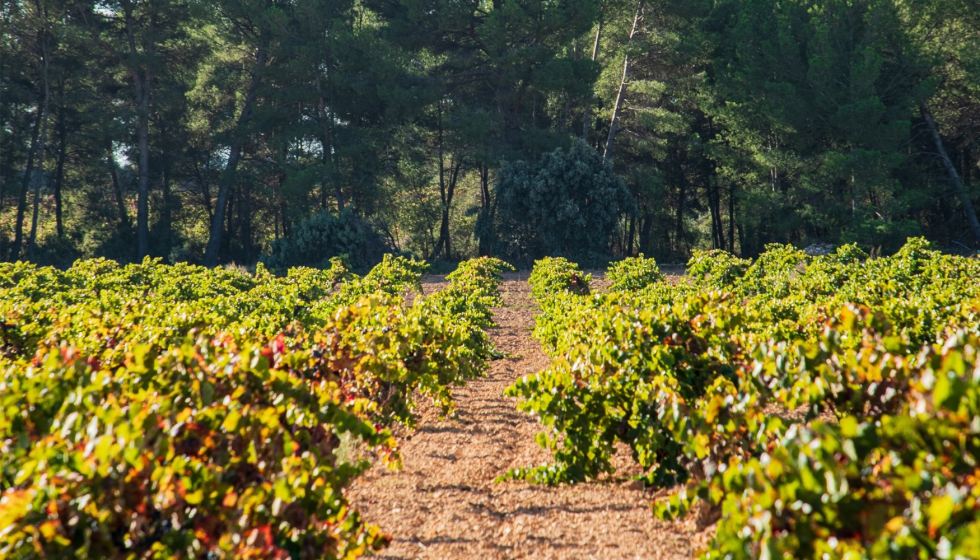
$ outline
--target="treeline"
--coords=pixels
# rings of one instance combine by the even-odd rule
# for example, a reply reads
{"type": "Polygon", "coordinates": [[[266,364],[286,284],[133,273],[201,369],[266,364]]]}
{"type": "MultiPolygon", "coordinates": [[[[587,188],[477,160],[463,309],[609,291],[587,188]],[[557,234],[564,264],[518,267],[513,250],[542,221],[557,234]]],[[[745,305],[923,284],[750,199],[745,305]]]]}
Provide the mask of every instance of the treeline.
{"type": "Polygon", "coordinates": [[[968,251],[980,246],[976,214],[980,124],[980,8],[974,0],[560,0],[215,0],[9,0],[0,6],[0,258],[63,265],[78,257],[105,256],[129,262],[147,255],[207,264],[267,262],[275,266],[317,265],[340,253],[366,266],[385,251],[405,251],[431,260],[495,254],[519,263],[550,253],[585,262],[642,252],[663,261],[684,260],[694,248],[723,248],[744,256],[758,255],[767,243],[854,242],[887,253],[921,234],[950,249],[968,251]]]}

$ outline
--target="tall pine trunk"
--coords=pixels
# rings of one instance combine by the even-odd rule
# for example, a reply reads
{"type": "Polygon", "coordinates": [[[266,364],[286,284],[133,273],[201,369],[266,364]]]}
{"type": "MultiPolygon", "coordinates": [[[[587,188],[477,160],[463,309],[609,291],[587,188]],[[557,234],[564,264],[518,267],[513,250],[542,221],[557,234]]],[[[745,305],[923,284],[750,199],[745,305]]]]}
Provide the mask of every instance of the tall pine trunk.
{"type": "Polygon", "coordinates": [[[168,161],[163,164],[162,175],[162,205],[160,221],[160,229],[165,242],[164,249],[168,250],[172,247],[174,238],[173,231],[173,213],[174,199],[171,186],[172,174],[171,163],[168,161]]]}
{"type": "MultiPolygon", "coordinates": [[[[146,61],[141,68],[137,66],[130,66],[129,70],[133,83],[137,116],[138,158],[137,231],[138,255],[140,259],[149,255],[148,203],[149,193],[149,140],[150,96],[152,81],[152,75],[146,61]]],[[[135,24],[131,5],[127,4],[125,11],[125,20],[130,56],[143,58],[148,56],[152,58],[154,51],[153,41],[144,46],[144,52],[140,53],[136,47],[136,39],[135,24]]],[[[151,17],[148,31],[151,37],[154,31],[153,19],[151,17]]]]}
{"type": "Polygon", "coordinates": [[[138,255],[141,259],[149,254],[148,210],[149,184],[149,84],[149,74],[147,71],[144,82],[144,89],[140,95],[138,134],[139,164],[138,175],[137,223],[138,255]]]}
{"type": "Polygon", "coordinates": [[[636,221],[637,215],[635,213],[630,215],[629,221],[627,243],[626,252],[626,256],[632,257],[634,253],[634,241],[636,233],[636,221]]]}
{"type": "Polygon", "coordinates": [[[678,148],[675,153],[675,159],[674,164],[677,168],[677,172],[679,180],[678,201],[675,226],[676,230],[675,239],[677,255],[681,255],[684,236],[684,227],[683,218],[686,195],[687,179],[681,164],[680,150],[678,148]]]}
{"type": "Polygon", "coordinates": [[[438,149],[439,161],[439,180],[440,198],[442,205],[442,210],[439,239],[432,255],[438,255],[444,248],[444,257],[447,261],[452,259],[450,228],[450,210],[456,186],[463,161],[461,157],[453,155],[450,160],[448,184],[445,177],[444,154],[444,135],[442,117],[442,108],[440,103],[439,110],[438,149]]]}
{"type": "Polygon", "coordinates": [[[125,233],[129,233],[131,226],[126,208],[122,186],[119,180],[117,166],[111,140],[108,140],[107,161],[109,167],[109,171],[118,212],[118,216],[121,232],[125,233]]]}
{"type": "Polygon", "coordinates": [[[733,180],[729,188],[729,207],[728,205],[729,214],[728,249],[730,253],[734,254],[735,226],[736,228],[735,219],[735,184],[733,180]]]}
{"type": "Polygon", "coordinates": [[[223,254],[229,254],[231,247],[231,240],[234,229],[234,211],[236,208],[236,198],[237,192],[230,192],[227,203],[226,218],[226,222],[223,226],[225,229],[225,234],[222,239],[222,245],[221,249],[223,254]]]}
{"type": "Polygon", "coordinates": [[[337,202],[338,212],[342,212],[346,206],[340,184],[333,175],[332,132],[329,120],[330,118],[321,88],[321,80],[318,72],[316,78],[316,86],[318,94],[318,116],[321,122],[321,133],[320,138],[322,155],[321,157],[326,176],[321,185],[321,208],[326,209],[327,205],[327,185],[332,182],[334,186],[334,195],[337,202]]]}
{"type": "Polygon", "coordinates": [[[11,247],[10,257],[10,261],[16,261],[19,259],[21,246],[23,242],[23,223],[26,212],[27,200],[27,196],[30,185],[30,180],[37,148],[42,116],[42,100],[39,92],[37,111],[37,115],[33,129],[24,176],[22,180],[21,189],[18,200],[14,240],[11,247]]]}
{"type": "Polygon", "coordinates": [[[625,52],[622,75],[616,99],[614,104],[609,131],[603,154],[603,160],[610,163],[613,144],[616,135],[619,119],[619,115],[625,93],[629,70],[630,60],[630,50],[636,32],[637,24],[642,13],[643,5],[643,0],[640,0],[637,5],[625,52]]]}
{"type": "Polygon", "coordinates": [[[219,261],[223,230],[224,215],[228,201],[229,190],[234,181],[242,151],[244,128],[250,119],[257,92],[261,79],[261,74],[266,62],[266,52],[264,47],[260,47],[256,55],[255,65],[247,94],[240,114],[236,122],[236,130],[232,142],[228,161],[221,179],[208,243],[205,252],[204,265],[208,267],[216,267],[219,261]]]}
{"type": "Polygon", "coordinates": [[[33,259],[36,243],[39,214],[40,190],[44,172],[44,163],[46,151],[47,128],[50,104],[49,61],[50,52],[47,34],[43,33],[39,39],[41,44],[42,64],[42,80],[44,91],[38,162],[38,167],[35,182],[31,226],[26,257],[29,261],[33,259]]]}
{"type": "Polygon", "coordinates": [[[64,166],[67,155],[67,126],[65,122],[64,81],[59,84],[58,136],[58,158],[55,175],[54,192],[56,231],[58,238],[64,238],[63,210],[63,194],[64,166]]]}
{"type": "Polygon", "coordinates": [[[980,224],[968,192],[964,187],[956,170],[945,149],[936,124],[924,101],[919,106],[920,112],[930,131],[938,154],[948,174],[953,188],[960,199],[970,228],[977,243],[980,244],[980,224]]]}
{"type": "Polygon", "coordinates": [[[243,184],[241,191],[241,199],[239,205],[239,228],[241,237],[242,251],[242,258],[245,263],[250,263],[252,259],[252,226],[251,222],[252,214],[250,193],[247,184],[243,184]]]}
{"type": "MultiPolygon", "coordinates": [[[[591,130],[590,113],[590,103],[587,101],[584,108],[583,125],[583,130],[582,137],[587,144],[589,140],[589,131],[591,130]]],[[[601,35],[603,27],[603,20],[601,17],[598,24],[591,57],[592,63],[596,62],[599,48],[601,35]]]]}
{"type": "Polygon", "coordinates": [[[489,186],[489,169],[485,162],[480,166],[481,206],[481,214],[478,223],[481,227],[480,231],[478,251],[480,256],[489,256],[491,248],[491,241],[490,236],[493,226],[491,210],[491,196],[489,186]]]}

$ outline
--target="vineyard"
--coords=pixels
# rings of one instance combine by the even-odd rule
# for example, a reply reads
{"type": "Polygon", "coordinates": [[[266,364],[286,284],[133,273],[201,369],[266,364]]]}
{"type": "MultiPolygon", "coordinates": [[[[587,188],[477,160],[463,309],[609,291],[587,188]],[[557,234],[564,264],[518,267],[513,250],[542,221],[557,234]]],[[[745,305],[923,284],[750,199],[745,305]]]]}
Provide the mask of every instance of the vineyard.
{"type": "Polygon", "coordinates": [[[772,245],[753,263],[720,251],[697,253],[688,264],[688,283],[666,284],[651,259],[626,259],[608,270],[609,292],[589,295],[590,277],[560,257],[538,261],[530,280],[542,310],[534,334],[553,358],[547,370],[518,380],[507,392],[547,427],[536,439],[554,458],[549,465],[511,469],[504,477],[548,484],[580,482],[610,472],[615,442],[627,444],[647,486],[674,490],[654,503],[654,514],[665,520],[696,513],[702,525],[718,523],[705,558],[980,558],[980,364],[980,261],[931,252],[923,239],[911,239],[895,256],[871,259],[855,246],[843,246],[829,256],[811,257],[793,247],[772,245]]]}
{"type": "Polygon", "coordinates": [[[0,558],[70,557],[99,558],[350,558],[373,553],[398,557],[646,557],[700,554],[707,558],[980,558],[980,358],[980,261],[933,252],[924,240],[912,239],[896,255],[875,259],[848,244],[823,257],[775,244],[753,262],[721,251],[696,252],[683,278],[666,278],[652,258],[629,258],[612,265],[601,282],[561,257],[538,260],[527,282],[503,279],[509,265],[488,257],[464,262],[442,282],[421,284],[426,264],[392,256],[361,277],[336,260],[328,270],[294,268],[286,275],[144,261],[126,267],[107,260],[79,261],[66,271],[20,263],[0,265],[0,310],[4,319],[0,390],[0,558]],[[534,312],[533,343],[526,341],[524,314],[534,312]],[[530,285],[527,308],[512,291],[530,285]],[[685,524],[681,538],[685,545],[663,540],[685,524]]]}
{"type": "Polygon", "coordinates": [[[491,324],[491,307],[499,305],[500,260],[480,259],[463,263],[440,292],[408,303],[405,292],[419,291],[423,263],[388,257],[364,277],[354,276],[337,261],[330,270],[296,269],[280,279],[258,268],[254,274],[184,265],[168,266],[153,261],[122,267],[105,260],[79,262],[66,272],[19,263],[2,267],[3,368],[0,389],[0,557],[253,557],[346,558],[384,547],[388,537],[347,505],[343,490],[369,466],[368,454],[396,469],[401,460],[391,426],[414,426],[417,396],[429,396],[445,415],[453,412],[452,388],[482,374],[495,351],[484,329],[491,324]]]}

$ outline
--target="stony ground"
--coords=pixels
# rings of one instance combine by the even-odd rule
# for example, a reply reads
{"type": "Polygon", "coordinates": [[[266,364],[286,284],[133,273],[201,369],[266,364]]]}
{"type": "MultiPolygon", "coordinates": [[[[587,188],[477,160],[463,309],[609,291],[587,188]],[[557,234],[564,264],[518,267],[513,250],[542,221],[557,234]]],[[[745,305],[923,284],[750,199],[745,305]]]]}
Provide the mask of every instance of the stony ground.
{"type": "MultiPolygon", "coordinates": [[[[502,292],[506,305],[494,314],[499,327],[491,332],[497,347],[509,357],[493,362],[489,375],[457,390],[458,418],[440,421],[433,409],[422,409],[418,431],[400,436],[405,469],[394,473],[377,466],[360,478],[348,494],[353,506],[360,510],[366,519],[394,535],[394,543],[378,557],[392,559],[425,558],[465,559],[544,558],[564,559],[689,558],[702,546],[707,535],[697,532],[693,522],[663,523],[652,517],[649,506],[654,494],[638,487],[626,476],[630,471],[630,459],[624,452],[616,459],[620,468],[616,475],[596,482],[560,487],[533,486],[522,482],[494,483],[495,478],[510,468],[546,463],[548,456],[532,439],[540,427],[532,417],[516,411],[514,401],[504,396],[502,391],[517,378],[548,366],[548,358],[530,336],[536,307],[530,296],[526,273],[506,274],[502,292]]],[[[425,285],[426,293],[440,288],[440,280],[432,277],[425,285]]]]}

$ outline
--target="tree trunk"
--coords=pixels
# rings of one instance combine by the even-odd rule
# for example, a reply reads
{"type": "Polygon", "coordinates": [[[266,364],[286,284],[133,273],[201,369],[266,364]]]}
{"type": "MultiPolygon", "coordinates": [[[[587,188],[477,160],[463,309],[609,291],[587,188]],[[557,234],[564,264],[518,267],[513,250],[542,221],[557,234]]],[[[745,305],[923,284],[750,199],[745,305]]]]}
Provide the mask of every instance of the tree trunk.
{"type": "Polygon", "coordinates": [[[724,248],[719,243],[719,233],[720,229],[719,218],[716,211],[717,210],[715,197],[716,193],[713,190],[710,183],[710,177],[705,171],[702,165],[702,176],[705,186],[705,192],[707,199],[710,215],[710,223],[712,235],[712,248],[724,248]]]}
{"type": "MultiPolygon", "coordinates": [[[[11,182],[13,172],[15,157],[15,150],[11,149],[6,151],[6,156],[5,161],[0,168],[0,215],[2,215],[4,208],[4,198],[3,189],[7,187],[11,182]]],[[[11,141],[12,145],[20,145],[19,133],[22,132],[21,127],[17,127],[12,132],[12,136],[11,141]]],[[[17,114],[18,110],[16,103],[11,105],[11,115],[17,114]]],[[[2,255],[4,247],[0,241],[0,255],[2,255]]]]}
{"type": "Polygon", "coordinates": [[[452,259],[450,227],[450,209],[463,162],[462,158],[460,158],[451,164],[450,174],[448,184],[444,189],[442,182],[442,171],[440,162],[440,190],[442,205],[442,214],[441,218],[439,239],[432,255],[438,255],[444,248],[444,257],[447,261],[452,259]]]}
{"type": "Polygon", "coordinates": [[[321,92],[320,76],[317,72],[316,83],[317,90],[320,94],[318,98],[318,115],[321,121],[322,129],[320,138],[322,154],[322,163],[325,169],[327,176],[321,185],[321,207],[326,210],[327,198],[327,182],[333,182],[334,186],[334,194],[336,198],[338,207],[338,212],[342,212],[345,207],[345,202],[340,185],[333,176],[332,139],[329,117],[324,98],[321,92]]]}
{"type": "Polygon", "coordinates": [[[485,163],[480,166],[481,196],[481,206],[484,211],[489,210],[490,203],[489,180],[488,182],[489,171],[488,167],[485,163]]]}
{"type": "Polygon", "coordinates": [[[532,74],[529,68],[523,77],[520,84],[514,94],[512,102],[508,103],[504,111],[504,138],[510,149],[517,153],[523,153],[523,148],[521,134],[521,126],[520,109],[523,101],[531,82],[532,74]]]}
{"type": "Polygon", "coordinates": [[[450,211],[455,189],[463,162],[462,158],[459,158],[450,176],[446,200],[443,206],[442,221],[440,229],[440,235],[445,241],[445,256],[446,260],[452,260],[450,225],[450,211]]]}
{"type": "Polygon", "coordinates": [[[703,170],[711,216],[711,224],[714,241],[714,248],[721,249],[725,249],[726,245],[724,231],[721,214],[721,193],[716,181],[712,182],[712,175],[710,167],[710,163],[705,157],[702,162],[703,164],[703,170]]]}
{"type": "Polygon", "coordinates": [[[221,252],[225,254],[229,253],[231,248],[232,234],[234,230],[233,222],[234,216],[236,193],[230,191],[227,203],[226,216],[226,223],[221,226],[225,228],[221,248],[221,252]]]}
{"type": "Polygon", "coordinates": [[[730,184],[729,193],[729,227],[728,238],[729,252],[734,254],[735,226],[735,184],[734,181],[730,184]]]}
{"type": "Polygon", "coordinates": [[[171,179],[171,165],[169,161],[163,164],[162,181],[162,215],[160,220],[162,233],[165,242],[164,247],[165,250],[172,248],[173,234],[172,221],[173,207],[172,209],[173,201],[172,192],[170,183],[171,179]]]}
{"type": "Polygon", "coordinates": [[[714,248],[724,249],[726,245],[720,211],[720,194],[716,188],[712,188],[714,195],[711,202],[712,206],[711,210],[712,218],[712,225],[715,230],[717,238],[717,243],[714,248]]]}
{"type": "MultiPolygon", "coordinates": [[[[587,101],[584,108],[583,125],[583,139],[587,144],[589,140],[589,132],[591,128],[590,117],[590,103],[587,101]]],[[[603,29],[603,19],[600,18],[598,25],[591,57],[592,62],[596,62],[598,53],[602,29],[603,29]]]]}
{"type": "Polygon", "coordinates": [[[59,90],[59,100],[60,102],[58,114],[58,136],[59,148],[54,187],[55,214],[56,220],[56,232],[59,239],[64,237],[62,192],[64,175],[64,166],[67,154],[67,127],[65,121],[64,83],[61,82],[59,90]]]}
{"type": "Polygon", "coordinates": [[[12,244],[10,256],[10,261],[18,261],[20,254],[20,250],[23,240],[23,223],[26,212],[27,200],[27,196],[30,186],[30,180],[37,148],[38,139],[41,126],[42,114],[41,99],[39,98],[38,109],[33,130],[24,177],[22,180],[21,191],[18,200],[14,240],[12,244]]]}
{"type": "MultiPolygon", "coordinates": [[[[213,211],[208,178],[209,172],[206,170],[202,172],[201,166],[195,163],[195,167],[198,183],[201,188],[201,192],[202,200],[208,216],[209,222],[209,232],[211,227],[213,227],[213,211]]],[[[209,155],[209,162],[210,160],[210,153],[209,155]]]]}
{"type": "Polygon", "coordinates": [[[678,202],[676,216],[676,236],[675,241],[677,254],[680,255],[682,251],[682,245],[684,237],[684,231],[683,216],[686,194],[686,177],[680,163],[680,155],[679,150],[676,151],[674,164],[677,168],[679,180],[678,202]]]}
{"type": "Polygon", "coordinates": [[[287,213],[288,206],[286,201],[287,200],[283,199],[280,204],[280,211],[282,231],[282,237],[289,237],[291,228],[291,224],[288,218],[287,213]]]}
{"type": "Polygon", "coordinates": [[[26,256],[29,261],[33,259],[38,227],[40,195],[40,189],[44,171],[44,163],[46,152],[47,128],[50,104],[49,59],[48,37],[44,33],[43,37],[39,37],[42,50],[42,79],[44,91],[38,162],[38,167],[35,182],[31,228],[26,256]]]}
{"type": "Polygon", "coordinates": [[[244,263],[251,263],[252,257],[251,253],[252,249],[251,240],[252,236],[251,223],[251,202],[250,193],[247,185],[243,185],[239,207],[239,223],[244,263]]]}
{"type": "Polygon", "coordinates": [[[638,21],[641,16],[643,7],[643,0],[639,0],[635,14],[627,44],[624,59],[623,69],[620,86],[616,98],[610,123],[610,127],[603,155],[603,160],[610,163],[612,148],[617,129],[620,111],[625,93],[629,69],[629,56],[630,50],[635,34],[638,21]]]}
{"type": "Polygon", "coordinates": [[[213,267],[218,264],[222,238],[222,230],[229,189],[234,180],[241,155],[243,128],[248,123],[261,79],[260,75],[266,61],[266,52],[264,48],[260,47],[257,52],[255,66],[247,94],[240,114],[236,122],[236,130],[232,143],[228,161],[219,186],[218,198],[215,207],[215,211],[208,243],[205,251],[204,266],[213,267]]]}
{"type": "Polygon", "coordinates": [[[147,71],[144,82],[144,90],[140,96],[138,132],[139,166],[138,183],[137,220],[138,256],[141,259],[149,255],[148,211],[149,171],[149,80],[149,74],[147,71]]]}
{"type": "Polygon", "coordinates": [[[131,225],[129,221],[122,189],[118,176],[116,163],[112,147],[111,139],[108,143],[108,162],[109,170],[116,202],[119,214],[119,221],[122,233],[129,232],[131,225]]]}
{"type": "Polygon", "coordinates": [[[278,241],[280,238],[280,222],[281,214],[282,189],[284,181],[284,174],[280,172],[278,175],[278,180],[276,188],[274,192],[273,208],[274,228],[274,241],[278,241]]]}
{"type": "Polygon", "coordinates": [[[643,220],[640,228],[639,243],[640,252],[651,254],[652,250],[651,243],[653,219],[649,212],[648,213],[645,207],[642,210],[643,220]]]}
{"type": "Polygon", "coordinates": [[[488,235],[492,224],[492,219],[490,211],[491,207],[491,199],[489,187],[489,168],[484,162],[480,167],[481,199],[481,219],[485,221],[479,239],[479,244],[478,251],[480,256],[488,256],[490,252],[490,240],[488,235]]]}
{"type": "Polygon", "coordinates": [[[969,158],[967,148],[965,147],[960,150],[960,167],[962,171],[962,181],[968,189],[972,182],[972,177],[971,173],[972,163],[969,158]]]}
{"type": "Polygon", "coordinates": [[[736,227],[737,232],[740,246],[739,257],[745,258],[747,253],[746,250],[746,240],[743,226],[741,224],[737,224],[736,227]]]}
{"type": "Polygon", "coordinates": [[[564,102],[564,107],[562,115],[561,128],[561,132],[564,134],[568,132],[569,126],[569,122],[571,110],[570,101],[570,96],[567,90],[563,92],[564,102]]]}
{"type": "Polygon", "coordinates": [[[510,149],[516,152],[520,152],[522,147],[520,125],[520,118],[518,112],[518,107],[511,105],[505,110],[504,119],[505,130],[504,131],[504,139],[510,149]]]}
{"type": "Polygon", "coordinates": [[[636,213],[630,215],[630,218],[628,232],[628,239],[626,252],[627,252],[626,256],[633,257],[634,249],[634,240],[636,232],[636,213]]]}
{"type": "MultiPolygon", "coordinates": [[[[131,66],[129,69],[133,82],[138,122],[138,148],[139,156],[138,171],[137,226],[138,255],[140,259],[149,255],[148,208],[149,186],[149,134],[151,75],[150,69],[144,65],[141,76],[140,68],[131,66]]],[[[144,47],[144,52],[140,53],[136,46],[134,23],[131,6],[127,4],[125,10],[125,22],[130,56],[141,58],[154,55],[152,41],[144,47]]],[[[152,17],[148,29],[150,37],[153,33],[154,27],[152,17]]]]}
{"type": "Polygon", "coordinates": [[[971,230],[977,243],[980,244],[980,225],[968,192],[964,187],[957,172],[944,147],[942,140],[935,122],[925,103],[920,101],[920,113],[928,126],[933,138],[937,151],[944,166],[949,175],[950,181],[962,204],[971,230]]]}
{"type": "MultiPolygon", "coordinates": [[[[438,125],[438,146],[439,168],[439,181],[440,197],[442,204],[443,215],[440,227],[440,236],[434,251],[434,256],[437,255],[443,246],[448,236],[448,220],[446,200],[446,193],[444,159],[444,145],[442,115],[442,105],[440,99],[438,107],[439,114],[438,125]]],[[[449,260],[448,253],[448,249],[446,259],[449,260]]]]}

